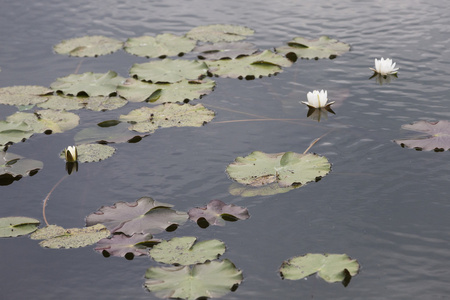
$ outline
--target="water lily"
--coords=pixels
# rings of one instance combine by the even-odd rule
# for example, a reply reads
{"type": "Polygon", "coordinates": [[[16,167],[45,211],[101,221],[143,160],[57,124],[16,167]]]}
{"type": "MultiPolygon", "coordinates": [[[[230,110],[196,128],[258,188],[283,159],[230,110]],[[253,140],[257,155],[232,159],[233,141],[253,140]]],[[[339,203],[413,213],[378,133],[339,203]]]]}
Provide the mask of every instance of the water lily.
{"type": "Polygon", "coordinates": [[[308,102],[301,101],[304,105],[305,104],[310,107],[315,108],[322,108],[327,107],[334,103],[334,101],[330,102],[328,102],[327,93],[327,91],[321,90],[320,93],[317,89],[312,92],[308,92],[307,95],[308,102]]]}
{"type": "Polygon", "coordinates": [[[375,59],[375,68],[369,68],[372,70],[377,73],[381,75],[385,75],[396,74],[399,68],[395,68],[396,63],[393,63],[392,59],[386,58],[388,59],[381,58],[381,60],[375,59]]]}
{"type": "Polygon", "coordinates": [[[77,150],[76,146],[69,146],[64,150],[65,156],[66,161],[69,162],[76,162],[77,160],[77,150]]]}

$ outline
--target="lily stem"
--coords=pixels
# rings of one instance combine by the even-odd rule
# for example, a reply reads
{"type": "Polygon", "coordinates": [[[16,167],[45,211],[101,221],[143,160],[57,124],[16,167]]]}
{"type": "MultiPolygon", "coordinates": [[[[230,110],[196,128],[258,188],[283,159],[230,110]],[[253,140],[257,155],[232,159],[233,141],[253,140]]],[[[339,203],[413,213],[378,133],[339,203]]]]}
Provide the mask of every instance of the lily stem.
{"type": "Polygon", "coordinates": [[[47,226],[49,226],[49,224],[46,218],[45,210],[47,202],[50,196],[56,188],[63,180],[69,176],[67,173],[66,175],[61,178],[53,187],[47,195],[45,199],[44,198],[43,207],[43,218],[47,226]]]}

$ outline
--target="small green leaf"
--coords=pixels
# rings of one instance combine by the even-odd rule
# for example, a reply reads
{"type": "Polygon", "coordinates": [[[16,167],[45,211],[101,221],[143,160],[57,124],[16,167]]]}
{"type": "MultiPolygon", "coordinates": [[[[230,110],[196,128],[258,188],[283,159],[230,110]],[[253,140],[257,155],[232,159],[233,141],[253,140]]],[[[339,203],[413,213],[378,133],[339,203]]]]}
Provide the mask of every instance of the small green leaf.
{"type": "Polygon", "coordinates": [[[139,56],[153,58],[171,56],[180,56],[186,53],[191,51],[195,46],[196,42],[183,36],[179,36],[169,33],[161,34],[155,37],[149,36],[144,36],[133,38],[129,38],[125,44],[124,49],[127,52],[139,56]]]}
{"type": "Polygon", "coordinates": [[[6,145],[8,143],[17,143],[29,138],[33,135],[33,131],[30,126],[29,126],[24,122],[8,122],[0,119],[0,146],[6,145]]]}
{"type": "Polygon", "coordinates": [[[123,47],[123,42],[118,40],[102,36],[84,36],[84,37],[65,40],[54,46],[54,51],[59,54],[68,54],[69,56],[86,57],[94,57],[109,54],[114,52],[118,50],[123,47]]]}
{"type": "MultiPolygon", "coordinates": [[[[115,148],[107,145],[99,144],[83,144],[77,146],[78,158],[78,162],[87,163],[92,162],[96,162],[107,159],[113,155],[115,151],[115,148]]],[[[64,150],[60,154],[60,158],[65,159],[64,150]]]]}
{"type": "Polygon", "coordinates": [[[40,221],[36,219],[27,217],[4,217],[0,219],[0,237],[15,237],[28,234],[36,230],[40,223],[40,221]]]}
{"type": "Polygon", "coordinates": [[[335,58],[336,56],[344,54],[350,50],[350,45],[340,42],[327,36],[321,36],[319,39],[311,40],[301,37],[297,37],[293,39],[293,41],[288,42],[288,46],[279,47],[274,50],[279,53],[285,54],[288,56],[289,53],[294,53],[295,57],[295,61],[297,57],[300,58],[314,59],[329,58],[335,58]]]}
{"type": "Polygon", "coordinates": [[[219,24],[213,25],[199,26],[192,29],[187,33],[187,37],[204,42],[210,42],[214,43],[221,42],[233,42],[245,39],[246,37],[254,34],[254,30],[247,27],[237,25],[219,24]]]}
{"type": "Polygon", "coordinates": [[[78,126],[80,120],[79,116],[70,112],[58,111],[48,109],[46,110],[40,110],[33,113],[18,112],[6,118],[6,122],[14,122],[18,123],[23,122],[29,125],[32,130],[37,133],[42,133],[50,131],[50,133],[61,133],[68,130],[72,129],[78,126]]]}

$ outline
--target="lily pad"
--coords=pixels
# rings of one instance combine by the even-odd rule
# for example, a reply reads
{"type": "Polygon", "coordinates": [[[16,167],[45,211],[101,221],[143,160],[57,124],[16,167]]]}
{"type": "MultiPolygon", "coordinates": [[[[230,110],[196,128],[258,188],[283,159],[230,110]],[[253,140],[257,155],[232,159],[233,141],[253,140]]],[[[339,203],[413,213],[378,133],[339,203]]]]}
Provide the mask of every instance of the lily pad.
{"type": "Polygon", "coordinates": [[[437,152],[441,151],[445,151],[450,149],[450,121],[442,120],[436,122],[419,121],[412,124],[407,124],[402,126],[403,129],[410,130],[423,133],[427,135],[414,139],[407,139],[393,140],[398,144],[404,147],[412,148],[418,150],[430,151],[433,150],[437,152]]]}
{"type": "Polygon", "coordinates": [[[36,230],[40,223],[40,221],[36,219],[27,217],[17,217],[6,217],[0,218],[0,237],[15,237],[31,233],[36,230]]]}
{"type": "Polygon", "coordinates": [[[47,97],[49,98],[46,102],[36,105],[39,107],[49,109],[70,111],[68,110],[78,110],[84,108],[95,111],[104,111],[117,109],[126,105],[128,101],[120,97],[99,96],[87,97],[83,97],[69,96],[62,94],[58,94],[47,97]]]}
{"type": "Polygon", "coordinates": [[[111,206],[102,206],[98,211],[87,216],[86,221],[87,226],[91,226],[99,223],[103,224],[113,233],[122,233],[131,236],[137,233],[146,234],[156,234],[166,230],[170,230],[184,223],[188,218],[186,213],[176,211],[171,209],[172,205],[158,202],[149,197],[143,197],[132,203],[122,202],[118,202],[111,206]]]}
{"type": "Polygon", "coordinates": [[[131,237],[127,236],[123,234],[115,234],[109,238],[105,238],[98,241],[96,246],[94,250],[101,253],[107,257],[111,256],[126,257],[127,259],[131,259],[135,256],[141,256],[148,255],[148,248],[160,242],[160,240],[153,239],[152,235],[140,234],[135,234],[131,237]]]}
{"type": "Polygon", "coordinates": [[[266,196],[284,193],[288,192],[298,187],[299,186],[280,187],[277,182],[255,187],[253,186],[243,185],[235,182],[230,185],[229,189],[229,193],[234,196],[248,197],[261,196],[266,196]]]}
{"type": "MultiPolygon", "coordinates": [[[[77,146],[78,157],[77,161],[83,163],[96,162],[107,159],[113,155],[115,151],[115,148],[107,145],[99,144],[83,144],[77,146]]],[[[60,154],[60,158],[65,159],[64,150],[60,154]]]]}
{"type": "Polygon", "coordinates": [[[198,220],[202,218],[206,220],[210,225],[224,226],[226,220],[231,221],[244,220],[249,218],[249,214],[247,208],[242,207],[238,206],[232,204],[228,205],[223,202],[219,200],[213,200],[208,203],[206,207],[197,208],[193,208],[188,211],[189,217],[192,221],[198,222],[198,220]]]}
{"type": "Polygon", "coordinates": [[[79,116],[70,112],[58,111],[48,109],[46,110],[40,110],[33,113],[18,112],[6,118],[6,122],[15,122],[17,123],[24,122],[29,125],[32,130],[37,133],[61,133],[68,130],[72,129],[78,126],[80,120],[79,116]]]}
{"type": "Polygon", "coordinates": [[[129,142],[134,143],[140,141],[147,134],[139,134],[128,129],[129,124],[125,123],[120,123],[115,126],[103,127],[98,126],[94,127],[86,128],[80,131],[75,135],[74,139],[77,144],[100,143],[100,144],[113,143],[124,143],[129,142]]]}
{"type": "Polygon", "coordinates": [[[52,83],[50,87],[57,92],[61,92],[67,95],[78,96],[110,96],[117,92],[117,86],[125,80],[125,78],[118,76],[117,72],[109,71],[106,73],[97,73],[89,72],[82,74],[72,74],[65,77],[58,78],[55,82],[52,83]]]}
{"type": "Polygon", "coordinates": [[[311,40],[301,37],[296,37],[291,41],[286,44],[288,45],[276,48],[276,52],[284,54],[288,57],[291,55],[295,55],[293,59],[294,61],[298,58],[315,59],[328,58],[332,59],[349,51],[350,49],[350,45],[344,43],[326,36],[322,36],[318,39],[311,40]]]}
{"type": "Polygon", "coordinates": [[[69,56],[84,57],[95,57],[112,53],[122,48],[124,43],[115,39],[102,36],[85,36],[83,37],[64,40],[61,42],[54,46],[54,51],[59,54],[68,54],[69,56]]]}
{"type": "Polygon", "coordinates": [[[185,104],[183,105],[170,103],[166,103],[152,108],[144,107],[132,111],[127,115],[121,115],[120,120],[129,122],[133,124],[128,129],[144,133],[152,133],[158,128],[181,127],[200,127],[213,119],[215,115],[214,112],[206,108],[200,104],[195,105],[185,104]]]}
{"type": "Polygon", "coordinates": [[[33,105],[44,102],[48,100],[48,94],[54,92],[48,88],[40,86],[12,86],[10,87],[6,87],[0,88],[0,104],[3,104],[16,106],[33,105]]]}
{"type": "Polygon", "coordinates": [[[199,26],[190,30],[186,35],[188,37],[192,39],[197,40],[204,42],[210,42],[214,43],[221,42],[233,42],[242,40],[249,36],[254,34],[254,30],[247,27],[237,25],[219,24],[213,25],[199,26]]]}
{"type": "Polygon", "coordinates": [[[303,185],[309,182],[318,180],[329,173],[331,169],[331,165],[325,157],[314,154],[300,154],[292,152],[287,152],[271,154],[267,154],[259,151],[256,151],[245,157],[239,157],[227,167],[226,171],[230,177],[239,183],[254,186],[261,186],[277,182],[280,187],[298,186],[303,185]]]}
{"type": "Polygon", "coordinates": [[[292,258],[284,262],[283,263],[279,271],[282,278],[292,280],[302,279],[315,273],[327,282],[343,282],[346,286],[353,275],[354,276],[358,273],[359,267],[359,263],[345,254],[314,254],[310,253],[305,255],[292,258]]]}
{"type": "Polygon", "coordinates": [[[25,158],[19,155],[8,152],[0,152],[1,159],[0,162],[0,185],[7,185],[12,183],[13,181],[21,179],[21,178],[29,175],[31,176],[35,175],[38,171],[43,168],[43,163],[40,161],[25,158]]]}
{"type": "Polygon", "coordinates": [[[32,130],[30,126],[23,122],[8,122],[0,119],[0,146],[3,146],[7,144],[16,143],[20,142],[32,136],[34,132],[32,130]]]}
{"type": "Polygon", "coordinates": [[[172,102],[183,102],[194,99],[199,98],[204,95],[208,94],[215,88],[215,82],[209,79],[197,80],[182,80],[178,82],[169,84],[158,84],[150,83],[130,78],[122,84],[118,86],[117,91],[119,95],[132,102],[141,102],[145,101],[154,104],[158,104],[172,102]]]}
{"type": "Polygon", "coordinates": [[[282,72],[282,67],[288,67],[292,65],[291,61],[285,57],[279,54],[276,54],[268,50],[263,51],[263,52],[235,59],[227,60],[207,61],[210,71],[215,75],[221,77],[253,79],[260,77],[273,75],[282,72]]]}
{"type": "Polygon", "coordinates": [[[222,59],[232,59],[237,58],[241,56],[247,56],[253,54],[258,51],[252,43],[246,42],[235,42],[231,43],[221,42],[223,43],[208,44],[197,46],[193,51],[201,53],[198,55],[199,59],[217,60],[222,59]]]}
{"type": "Polygon", "coordinates": [[[172,83],[180,81],[184,79],[192,80],[196,80],[206,76],[208,71],[208,66],[203,62],[177,59],[173,60],[167,57],[166,59],[133,65],[129,72],[130,75],[140,80],[148,81],[154,83],[172,83]]]}
{"type": "Polygon", "coordinates": [[[76,248],[83,247],[94,244],[100,240],[109,236],[110,232],[101,223],[90,227],[65,229],[59,226],[53,225],[37,230],[31,239],[40,239],[44,238],[44,240],[39,243],[42,247],[55,249],[66,248],[76,248]]]}
{"type": "Polygon", "coordinates": [[[166,33],[155,36],[157,37],[148,36],[144,36],[133,38],[129,38],[125,44],[124,49],[127,52],[131,54],[143,57],[153,58],[171,56],[181,56],[185,53],[192,51],[193,50],[197,42],[183,36],[178,36],[170,33],[166,33]]]}
{"type": "Polygon", "coordinates": [[[207,261],[216,259],[225,252],[226,248],[224,243],[218,240],[208,240],[200,242],[196,242],[197,238],[193,237],[176,237],[168,241],[163,241],[151,249],[149,253],[152,258],[156,261],[169,264],[189,265],[199,263],[203,263],[207,261]]]}
{"type": "Polygon", "coordinates": [[[202,298],[217,298],[225,295],[236,288],[243,281],[242,271],[238,270],[231,261],[226,259],[222,261],[213,261],[192,266],[151,267],[146,272],[145,279],[145,287],[159,298],[175,298],[188,299],[192,300],[202,298]]]}

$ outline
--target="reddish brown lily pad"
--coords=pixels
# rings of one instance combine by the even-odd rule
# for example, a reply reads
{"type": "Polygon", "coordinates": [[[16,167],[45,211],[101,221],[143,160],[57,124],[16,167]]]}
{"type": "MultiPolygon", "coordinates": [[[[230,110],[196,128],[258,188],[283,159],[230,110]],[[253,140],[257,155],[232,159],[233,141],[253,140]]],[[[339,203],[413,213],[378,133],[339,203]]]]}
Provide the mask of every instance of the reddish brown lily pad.
{"type": "Polygon", "coordinates": [[[224,226],[226,221],[231,221],[244,220],[249,218],[249,214],[247,208],[242,207],[238,206],[232,204],[228,205],[220,200],[213,200],[204,207],[199,207],[190,209],[188,213],[190,219],[198,223],[200,227],[205,227],[207,221],[208,225],[213,225],[224,226]]]}
{"type": "Polygon", "coordinates": [[[393,140],[402,147],[412,148],[420,151],[429,151],[433,150],[437,152],[448,150],[450,149],[450,121],[443,120],[435,122],[419,121],[412,124],[406,124],[401,127],[404,129],[424,133],[426,134],[426,136],[422,136],[412,139],[405,139],[393,140]]]}

